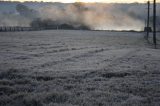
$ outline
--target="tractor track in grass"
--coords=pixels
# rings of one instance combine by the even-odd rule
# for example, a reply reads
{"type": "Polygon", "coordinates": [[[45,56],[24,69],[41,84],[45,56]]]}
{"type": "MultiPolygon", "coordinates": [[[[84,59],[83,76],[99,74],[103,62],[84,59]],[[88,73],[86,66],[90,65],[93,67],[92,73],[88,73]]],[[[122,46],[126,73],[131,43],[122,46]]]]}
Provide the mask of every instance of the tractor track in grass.
{"type": "Polygon", "coordinates": [[[130,51],[124,55],[116,59],[112,60],[110,64],[109,64],[105,67],[103,68],[105,69],[109,69],[116,66],[116,65],[121,64],[121,60],[129,58],[139,51],[141,50],[139,49],[134,49],[130,51]]]}
{"type": "Polygon", "coordinates": [[[50,61],[40,65],[36,66],[30,67],[32,69],[37,68],[35,69],[40,68],[42,68],[49,67],[53,65],[56,65],[62,63],[76,61],[74,60],[79,59],[83,57],[84,58],[85,57],[86,58],[94,56],[94,54],[95,54],[106,51],[107,50],[109,49],[97,49],[95,50],[89,51],[85,53],[79,54],[81,55],[76,55],[62,60],[56,61],[50,61]]]}
{"type": "Polygon", "coordinates": [[[110,61],[108,61],[110,62],[106,64],[105,67],[102,68],[97,70],[84,70],[78,71],[84,73],[84,74],[79,75],[81,76],[77,75],[80,77],[86,78],[89,77],[94,77],[98,75],[102,75],[104,78],[105,76],[106,75],[102,73],[106,73],[109,74],[108,77],[109,78],[111,78],[112,75],[116,77],[116,76],[118,77],[131,75],[127,72],[120,72],[119,74],[119,71],[116,75],[116,72],[111,72],[113,71],[112,68],[117,66],[118,65],[122,63],[120,62],[124,59],[130,58],[131,57],[136,53],[141,50],[139,49],[135,49],[131,50],[123,55],[110,61]]]}
{"type": "MultiPolygon", "coordinates": [[[[81,79],[94,77],[98,75],[98,76],[103,77],[111,78],[114,77],[122,77],[130,75],[130,73],[126,72],[111,72],[113,71],[112,68],[117,66],[118,65],[122,63],[120,62],[124,59],[129,58],[135,53],[139,51],[141,49],[133,49],[129,51],[121,56],[110,61],[105,65],[105,67],[99,69],[91,70],[93,69],[89,70],[88,69],[84,70],[79,70],[78,72],[75,70],[67,70],[66,73],[72,73],[73,76],[71,77],[79,78],[81,79]]],[[[99,49],[97,50],[89,51],[89,52],[81,54],[82,55],[77,55],[70,58],[65,59],[60,61],[56,61],[48,62],[44,64],[32,67],[30,68],[35,69],[33,68],[37,69],[41,68],[50,67],[53,65],[55,65],[66,62],[75,61],[73,60],[78,59],[82,57],[88,58],[92,56],[94,56],[94,54],[99,53],[105,52],[106,51],[110,51],[107,49],[99,49]]],[[[28,68],[27,70],[29,70],[28,68]]]]}
{"type": "MultiPolygon", "coordinates": [[[[53,50],[50,50],[50,49],[53,49],[52,47],[51,48],[49,48],[49,50],[47,50],[45,52],[41,52],[41,53],[30,54],[30,56],[33,56],[33,57],[41,57],[45,55],[49,55],[49,54],[58,54],[58,53],[72,52],[72,51],[81,51],[81,50],[87,50],[88,49],[88,47],[82,47],[82,48],[63,48],[63,46],[59,48],[53,50]]],[[[96,47],[91,47],[91,48],[96,48],[96,47]]],[[[46,48],[45,49],[46,49],[46,48]]],[[[48,48],[47,48],[48,49],[48,48]]]]}

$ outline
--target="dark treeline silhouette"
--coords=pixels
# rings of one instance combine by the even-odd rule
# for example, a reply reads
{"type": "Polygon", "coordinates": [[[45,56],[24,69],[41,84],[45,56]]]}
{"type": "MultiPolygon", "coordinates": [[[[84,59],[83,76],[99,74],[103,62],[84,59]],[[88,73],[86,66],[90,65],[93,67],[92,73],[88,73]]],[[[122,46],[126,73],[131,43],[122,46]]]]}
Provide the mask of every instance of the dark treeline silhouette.
{"type": "Polygon", "coordinates": [[[73,30],[71,29],[76,30],[89,30],[91,29],[87,26],[83,25],[76,26],[76,27],[71,24],[63,23],[62,24],[58,23],[55,21],[49,19],[43,20],[42,20],[38,18],[39,19],[35,19],[35,20],[31,22],[30,26],[35,29],[39,28],[44,29],[64,29],[73,30]]]}
{"type": "Polygon", "coordinates": [[[1,26],[0,28],[0,32],[8,32],[23,31],[30,31],[45,30],[63,30],[61,29],[70,30],[90,30],[89,27],[82,25],[81,25],[77,27],[75,27],[72,25],[64,23],[65,24],[58,24],[55,22],[51,20],[43,20],[43,21],[39,19],[36,19],[38,20],[34,20],[31,24],[31,27],[27,27],[15,26],[1,26]]]}

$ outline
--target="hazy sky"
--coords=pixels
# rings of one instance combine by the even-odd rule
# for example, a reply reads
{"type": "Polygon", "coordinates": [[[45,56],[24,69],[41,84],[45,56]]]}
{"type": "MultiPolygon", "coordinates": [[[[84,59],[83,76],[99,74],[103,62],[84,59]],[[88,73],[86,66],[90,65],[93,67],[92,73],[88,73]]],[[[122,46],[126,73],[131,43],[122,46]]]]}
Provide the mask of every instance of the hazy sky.
{"type": "MultiPolygon", "coordinates": [[[[141,2],[142,3],[148,1],[146,0],[9,0],[12,1],[22,1],[20,2],[29,1],[42,1],[46,2],[44,1],[51,2],[62,2],[66,3],[75,2],[104,2],[109,3],[113,2],[124,3],[139,2],[141,2]]],[[[157,0],[157,2],[160,2],[160,0],[157,0]]],[[[149,0],[152,1],[154,0],[149,0]]]]}

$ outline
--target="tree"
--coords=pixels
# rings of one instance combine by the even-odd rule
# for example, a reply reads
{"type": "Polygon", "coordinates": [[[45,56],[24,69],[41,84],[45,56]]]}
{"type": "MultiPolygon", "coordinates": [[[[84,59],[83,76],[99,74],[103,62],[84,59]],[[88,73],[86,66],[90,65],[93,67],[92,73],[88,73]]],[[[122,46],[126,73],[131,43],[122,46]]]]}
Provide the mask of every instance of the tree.
{"type": "Polygon", "coordinates": [[[23,16],[27,18],[31,18],[32,19],[37,18],[38,14],[38,12],[32,9],[31,9],[28,7],[22,4],[18,4],[16,7],[17,12],[22,16],[23,16]]]}

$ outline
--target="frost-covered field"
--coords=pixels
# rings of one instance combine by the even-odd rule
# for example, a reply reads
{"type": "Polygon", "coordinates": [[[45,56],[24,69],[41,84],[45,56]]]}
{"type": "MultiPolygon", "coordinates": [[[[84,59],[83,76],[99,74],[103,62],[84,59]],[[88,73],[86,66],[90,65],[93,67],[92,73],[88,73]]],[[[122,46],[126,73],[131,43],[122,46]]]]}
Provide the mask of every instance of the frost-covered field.
{"type": "Polygon", "coordinates": [[[144,33],[128,32],[116,32],[94,31],[69,31],[62,30],[58,31],[46,31],[24,32],[12,32],[0,33],[0,106],[73,106],[144,106],[160,106],[160,49],[153,49],[152,45],[148,44],[144,39],[144,33]]]}

